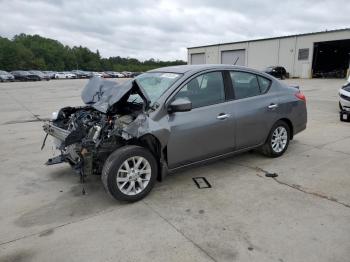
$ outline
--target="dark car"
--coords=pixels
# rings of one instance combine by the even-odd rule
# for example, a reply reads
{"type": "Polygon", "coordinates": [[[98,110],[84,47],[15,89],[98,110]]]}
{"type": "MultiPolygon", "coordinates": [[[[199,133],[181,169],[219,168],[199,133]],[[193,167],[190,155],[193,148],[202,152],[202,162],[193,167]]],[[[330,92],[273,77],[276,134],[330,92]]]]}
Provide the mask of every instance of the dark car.
{"type": "Polygon", "coordinates": [[[264,73],[243,67],[224,65],[187,65],[161,68],[147,72],[122,83],[95,77],[91,79],[83,90],[81,97],[86,106],[78,107],[66,107],[53,114],[53,121],[46,122],[43,127],[45,132],[55,138],[57,147],[62,154],[48,160],[48,165],[66,162],[79,172],[82,180],[92,174],[101,174],[102,183],[109,194],[118,200],[133,201],[141,199],[150,192],[156,180],[161,180],[168,174],[189,166],[204,163],[240,152],[258,148],[268,157],[279,157],[287,150],[290,140],[298,133],[306,128],[307,118],[305,96],[296,87],[291,87],[264,73]]]}
{"type": "Polygon", "coordinates": [[[33,74],[27,71],[17,70],[18,71],[13,71],[10,73],[14,76],[15,80],[24,81],[40,81],[41,79],[42,78],[35,74],[33,74]]]}
{"type": "Polygon", "coordinates": [[[33,70],[29,71],[29,73],[37,76],[41,79],[39,80],[44,80],[48,81],[52,78],[51,77],[50,75],[37,70],[33,70]]]}
{"type": "Polygon", "coordinates": [[[281,66],[270,66],[265,69],[264,72],[273,76],[277,78],[283,79],[288,78],[288,74],[285,68],[281,66]]]}
{"type": "Polygon", "coordinates": [[[132,78],[134,78],[142,74],[142,72],[132,72],[130,76],[132,78]]]}
{"type": "Polygon", "coordinates": [[[0,69],[0,82],[10,81],[14,81],[14,76],[6,71],[1,71],[0,69]]]}
{"type": "Polygon", "coordinates": [[[72,70],[71,72],[77,76],[77,78],[81,79],[90,78],[90,72],[88,72],[80,70],[72,70]]]}

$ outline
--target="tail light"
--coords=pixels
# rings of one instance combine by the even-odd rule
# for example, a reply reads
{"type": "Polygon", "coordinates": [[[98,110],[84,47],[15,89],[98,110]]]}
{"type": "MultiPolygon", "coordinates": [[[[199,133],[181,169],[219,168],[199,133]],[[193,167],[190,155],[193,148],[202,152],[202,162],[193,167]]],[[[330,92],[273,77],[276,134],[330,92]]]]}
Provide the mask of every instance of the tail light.
{"type": "Polygon", "coordinates": [[[299,99],[306,102],[306,98],[304,94],[303,93],[299,91],[300,92],[295,93],[295,96],[299,99]]]}

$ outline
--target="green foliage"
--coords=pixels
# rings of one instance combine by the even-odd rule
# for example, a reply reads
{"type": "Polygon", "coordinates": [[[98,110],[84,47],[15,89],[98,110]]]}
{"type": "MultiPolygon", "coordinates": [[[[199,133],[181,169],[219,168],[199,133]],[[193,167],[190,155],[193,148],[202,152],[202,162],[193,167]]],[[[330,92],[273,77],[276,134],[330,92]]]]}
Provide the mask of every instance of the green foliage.
{"type": "Polygon", "coordinates": [[[101,58],[99,51],[93,52],[85,47],[80,46],[68,47],[56,40],[42,37],[38,35],[32,35],[20,34],[15,36],[12,40],[0,37],[0,70],[12,71],[13,70],[28,70],[32,69],[60,71],[78,69],[90,71],[123,71],[142,72],[156,68],[165,66],[180,65],[187,63],[181,60],[171,61],[162,61],[151,59],[142,62],[134,58],[123,58],[119,56],[107,58],[101,58]]]}

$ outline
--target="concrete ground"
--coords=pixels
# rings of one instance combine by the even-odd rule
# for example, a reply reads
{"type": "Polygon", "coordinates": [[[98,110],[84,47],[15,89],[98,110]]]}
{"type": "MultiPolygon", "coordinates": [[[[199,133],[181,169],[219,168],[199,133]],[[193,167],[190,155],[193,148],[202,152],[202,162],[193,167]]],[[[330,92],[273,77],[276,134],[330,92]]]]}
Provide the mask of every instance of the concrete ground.
{"type": "Polygon", "coordinates": [[[288,80],[288,82],[299,84],[307,97],[309,121],[307,130],[295,137],[285,155],[277,159],[269,159],[257,153],[246,153],[205,166],[178,173],[157,184],[151,193],[143,200],[133,204],[120,203],[109,198],[104,191],[98,176],[90,177],[85,186],[88,194],[82,195],[82,188],[78,178],[66,164],[48,167],[43,164],[54,153],[49,142],[44,150],[39,151],[44,136],[41,119],[49,118],[52,112],[64,106],[81,104],[80,93],[86,80],[70,80],[22,83],[0,83],[0,261],[211,261],[334,261],[350,261],[350,123],[340,123],[338,113],[337,91],[345,80],[288,80]],[[211,189],[197,189],[191,178],[197,176],[205,176],[212,185],[211,189]],[[274,179],[265,177],[264,171],[277,173],[278,177],[274,179]]]}

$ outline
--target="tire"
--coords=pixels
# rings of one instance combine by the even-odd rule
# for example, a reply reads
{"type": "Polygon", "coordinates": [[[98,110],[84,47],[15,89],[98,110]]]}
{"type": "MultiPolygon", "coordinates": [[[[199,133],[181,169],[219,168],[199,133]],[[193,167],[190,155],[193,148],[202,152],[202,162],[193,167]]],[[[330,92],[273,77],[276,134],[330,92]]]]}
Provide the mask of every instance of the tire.
{"type": "MultiPolygon", "coordinates": [[[[291,135],[290,134],[290,129],[287,123],[281,120],[276,122],[273,126],[265,143],[261,148],[261,152],[265,155],[273,158],[282,156],[287,149],[288,147],[291,135]],[[283,138],[279,138],[281,139],[279,143],[277,142],[278,145],[275,147],[273,147],[273,141],[275,134],[275,132],[279,133],[278,130],[287,134],[283,134],[283,138]]],[[[277,140],[278,142],[278,137],[277,140]]]]}
{"type": "Polygon", "coordinates": [[[101,179],[105,189],[109,195],[117,200],[130,202],[134,202],[142,199],[151,191],[155,183],[158,171],[157,161],[150,151],[143,147],[132,145],[122,147],[113,152],[107,159],[104,165],[102,172],[101,179]],[[139,160],[142,161],[139,165],[142,169],[135,168],[135,170],[142,170],[139,172],[148,172],[138,176],[134,173],[123,171],[127,169],[124,163],[128,161],[129,170],[133,170],[136,165],[132,166],[139,160]],[[145,188],[141,188],[141,183],[143,186],[145,188]],[[135,162],[131,160],[135,158],[135,162]],[[129,193],[125,192],[129,189],[129,193]],[[117,178],[120,179],[118,183],[117,178]]]}

